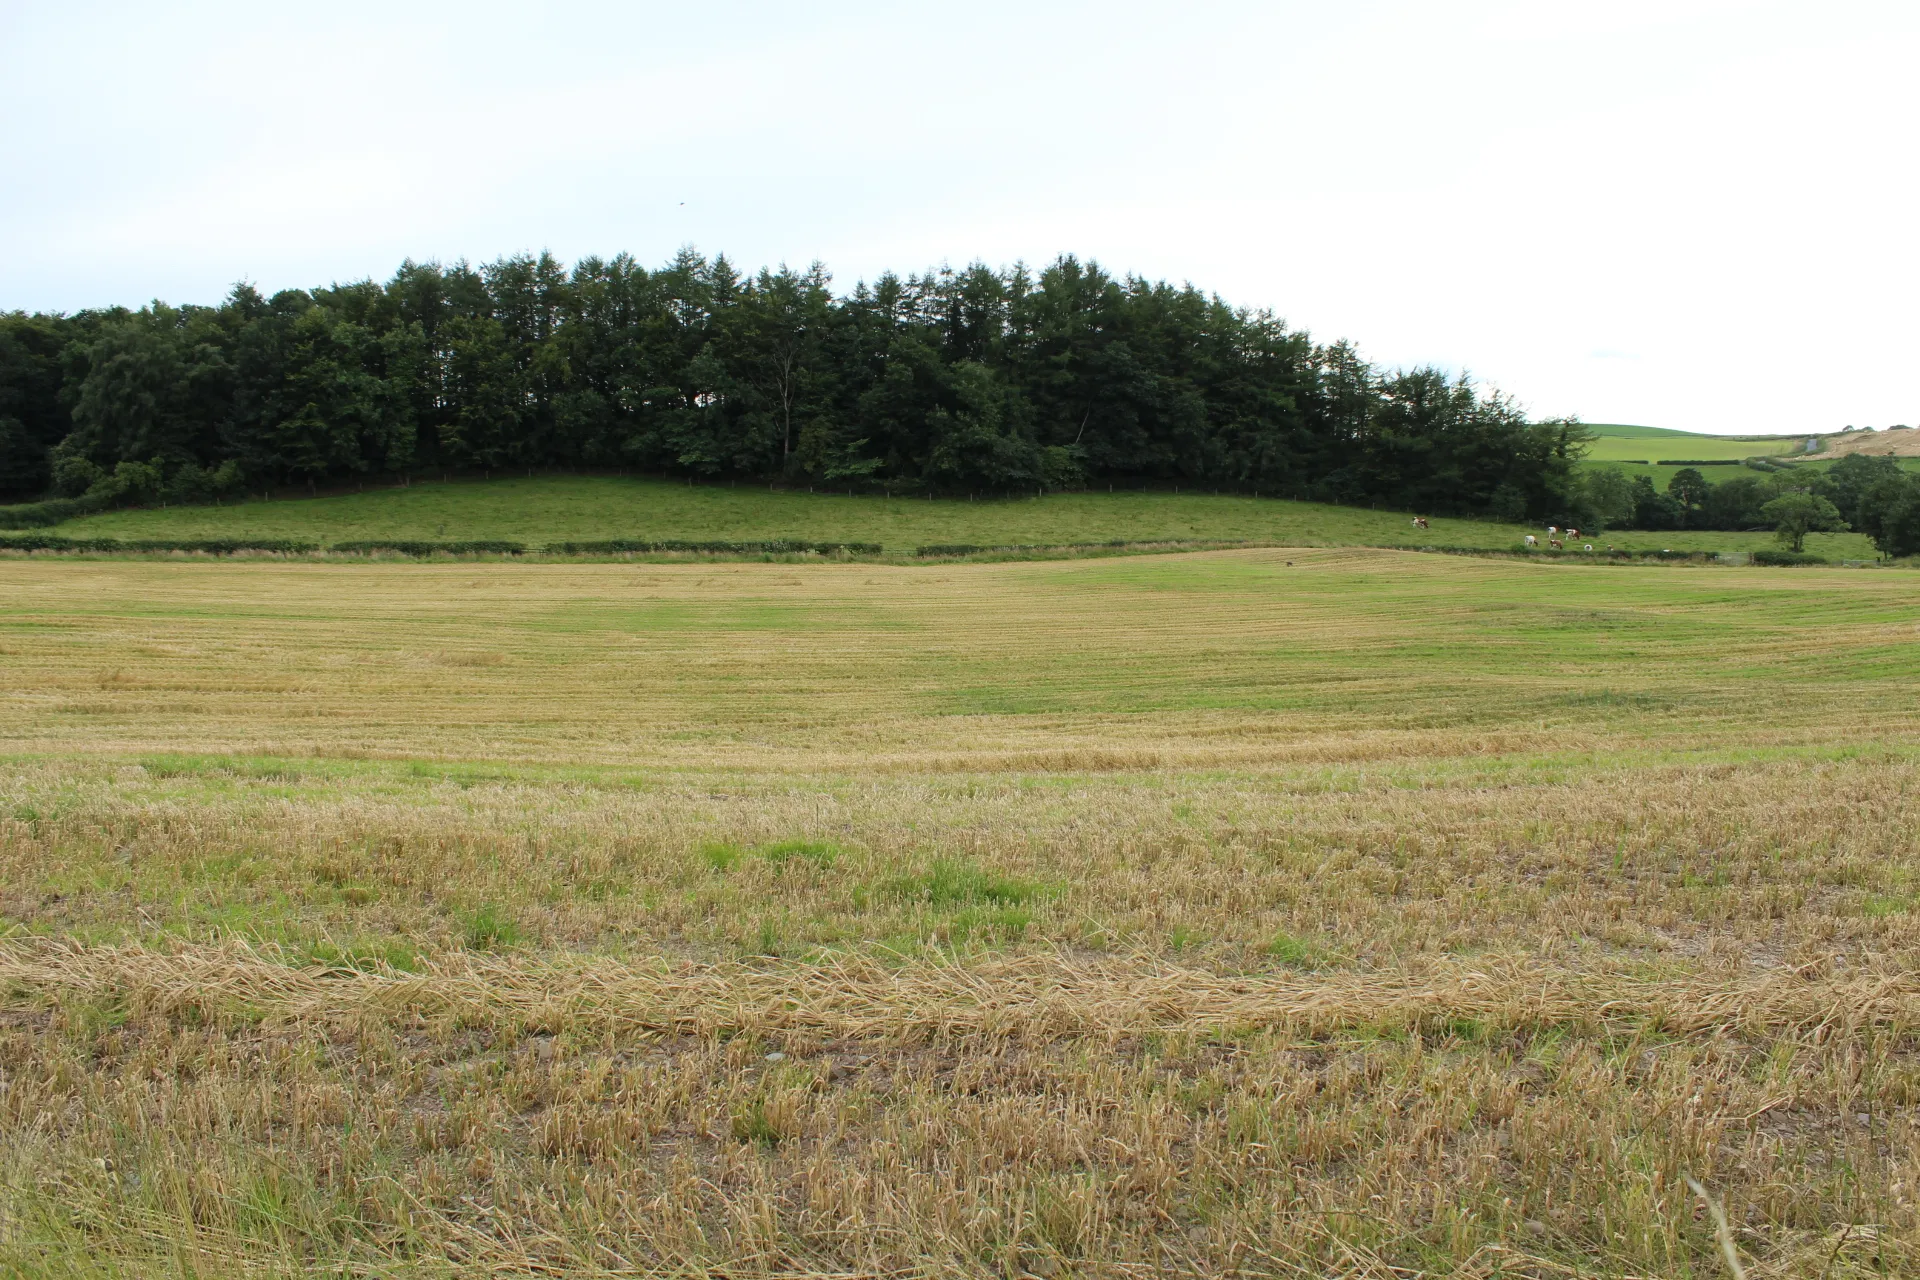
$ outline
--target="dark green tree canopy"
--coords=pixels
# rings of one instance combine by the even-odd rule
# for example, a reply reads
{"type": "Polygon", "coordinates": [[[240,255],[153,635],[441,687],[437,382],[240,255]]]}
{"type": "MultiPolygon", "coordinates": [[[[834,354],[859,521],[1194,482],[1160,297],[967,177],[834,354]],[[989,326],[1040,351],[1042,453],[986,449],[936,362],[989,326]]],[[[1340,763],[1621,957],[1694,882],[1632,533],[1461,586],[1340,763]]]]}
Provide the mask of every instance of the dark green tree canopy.
{"type": "Polygon", "coordinates": [[[1679,504],[1683,517],[1691,520],[1695,514],[1703,510],[1711,496],[1710,486],[1700,471],[1690,466],[1675,473],[1669,481],[1667,493],[1679,504]]]}
{"type": "Polygon", "coordinates": [[[1323,347],[1267,312],[1243,310],[1192,287],[1110,275],[1096,264],[1066,256],[1038,271],[980,266],[880,278],[836,296],[824,266],[747,272],[688,250],[651,272],[626,256],[584,259],[568,269],[548,255],[510,257],[479,268],[405,262],[386,285],[366,281],[270,296],[241,284],[219,306],[0,317],[0,488],[13,495],[91,487],[133,462],[121,494],[192,493],[239,474],[258,485],[314,485],[445,468],[582,467],[937,492],[999,492],[1110,483],[1192,485],[1439,512],[1549,517],[1564,507],[1585,432],[1574,423],[1530,424],[1512,402],[1433,369],[1378,371],[1343,343],[1323,347]]]}
{"type": "Polygon", "coordinates": [[[1775,523],[1778,538],[1796,553],[1803,551],[1806,533],[1816,531],[1846,531],[1849,527],[1833,503],[1823,497],[1807,492],[1787,492],[1762,506],[1762,516],[1775,523]]]}
{"type": "Polygon", "coordinates": [[[1880,469],[1872,484],[1854,500],[1852,522],[1855,527],[1868,534],[1882,553],[1891,557],[1920,555],[1920,477],[1889,467],[1880,469]]]}

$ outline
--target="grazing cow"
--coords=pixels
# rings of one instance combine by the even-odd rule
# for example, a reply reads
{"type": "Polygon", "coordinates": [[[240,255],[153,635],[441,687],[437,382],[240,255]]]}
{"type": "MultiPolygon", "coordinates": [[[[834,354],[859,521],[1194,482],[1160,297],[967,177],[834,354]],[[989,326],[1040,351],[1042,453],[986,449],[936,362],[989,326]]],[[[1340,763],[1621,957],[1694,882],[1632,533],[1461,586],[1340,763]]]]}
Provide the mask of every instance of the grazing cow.
{"type": "Polygon", "coordinates": [[[1525,545],[1530,548],[1537,547],[1538,543],[1538,539],[1535,535],[1529,534],[1525,536],[1525,545]]]}
{"type": "Polygon", "coordinates": [[[1555,550],[1564,550],[1564,543],[1559,539],[1550,537],[1549,542],[1550,547],[1555,550]]]}
{"type": "Polygon", "coordinates": [[[1560,531],[1558,526],[1549,525],[1548,531],[1550,538],[1558,535],[1560,531]]]}
{"type": "Polygon", "coordinates": [[[1414,528],[1423,530],[1429,528],[1429,522],[1427,518],[1421,517],[1413,517],[1412,524],[1414,528]]]}

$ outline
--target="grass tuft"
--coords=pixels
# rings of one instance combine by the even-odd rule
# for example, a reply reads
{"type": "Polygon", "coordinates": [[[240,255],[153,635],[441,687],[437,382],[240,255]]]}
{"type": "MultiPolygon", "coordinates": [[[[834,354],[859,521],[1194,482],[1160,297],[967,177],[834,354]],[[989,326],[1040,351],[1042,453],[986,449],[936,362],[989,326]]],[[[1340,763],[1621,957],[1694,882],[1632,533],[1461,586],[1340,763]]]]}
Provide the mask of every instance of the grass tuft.
{"type": "Polygon", "coordinates": [[[1033,883],[992,873],[966,862],[954,860],[938,860],[922,873],[892,879],[885,884],[885,894],[901,901],[922,904],[938,909],[982,903],[1008,905],[1029,903],[1039,895],[1039,887],[1033,883]]]}
{"type": "Polygon", "coordinates": [[[1329,962],[1329,957],[1320,945],[1284,932],[1274,934],[1265,946],[1266,953],[1284,965],[1292,968],[1309,971],[1325,967],[1329,962]]]}
{"type": "Polygon", "coordinates": [[[734,868],[745,855],[743,850],[737,845],[726,843],[710,843],[700,846],[699,853],[701,860],[713,871],[723,874],[734,868]]]}
{"type": "Polygon", "coordinates": [[[419,972],[423,962],[421,954],[412,946],[400,940],[386,940],[381,942],[352,944],[344,947],[329,941],[312,942],[302,949],[300,957],[305,964],[324,969],[379,972],[388,970],[402,972],[419,972]]]}
{"type": "Polygon", "coordinates": [[[736,1109],[731,1118],[731,1131],[736,1142],[774,1148],[798,1135],[799,1126],[797,1101],[789,1094],[755,1096],[747,1100],[736,1109]]]}
{"type": "Polygon", "coordinates": [[[827,842],[800,840],[788,840],[759,846],[753,850],[755,855],[776,866],[799,862],[823,869],[832,867],[843,852],[838,846],[827,842]]]}
{"type": "Polygon", "coordinates": [[[498,905],[486,903],[461,918],[463,944],[470,950],[481,951],[506,950],[518,946],[524,938],[520,926],[498,905]]]}

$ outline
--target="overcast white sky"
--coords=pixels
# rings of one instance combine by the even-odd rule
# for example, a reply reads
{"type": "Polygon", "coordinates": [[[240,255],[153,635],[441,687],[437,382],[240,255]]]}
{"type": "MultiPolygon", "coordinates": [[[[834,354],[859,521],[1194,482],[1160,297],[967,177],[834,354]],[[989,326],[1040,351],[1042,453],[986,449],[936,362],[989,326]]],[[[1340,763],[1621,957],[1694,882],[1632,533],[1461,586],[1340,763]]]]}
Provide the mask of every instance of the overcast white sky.
{"type": "Polygon", "coordinates": [[[403,257],[478,260],[545,247],[565,259],[627,250],[651,264],[689,243],[745,264],[825,260],[842,288],[887,268],[1092,256],[1112,269],[1191,282],[1330,338],[1351,337],[1377,362],[1464,368],[1546,414],[1737,433],[1919,422],[1920,4],[1910,0],[1531,0],[1271,0],[1267,3],[631,3],[100,3],[0,3],[0,310],[216,300],[241,277],[267,290],[389,274],[403,257]]]}

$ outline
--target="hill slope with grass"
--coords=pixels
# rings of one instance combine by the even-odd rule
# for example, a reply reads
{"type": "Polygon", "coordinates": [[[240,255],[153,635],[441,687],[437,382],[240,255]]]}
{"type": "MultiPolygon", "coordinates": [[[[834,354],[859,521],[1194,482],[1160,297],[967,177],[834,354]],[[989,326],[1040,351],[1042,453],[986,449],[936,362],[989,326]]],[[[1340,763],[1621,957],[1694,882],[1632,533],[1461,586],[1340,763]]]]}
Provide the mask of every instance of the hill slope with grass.
{"type": "Polygon", "coordinates": [[[1588,426],[1594,437],[1584,456],[1588,462],[1624,462],[1656,464],[1665,461],[1736,461],[1750,457],[1780,455],[1801,451],[1808,437],[1804,434],[1789,436],[1721,436],[1622,424],[1596,424],[1588,426]]]}
{"type": "MultiPolygon", "coordinates": [[[[1515,548],[1529,530],[1519,525],[1435,517],[1427,530],[1415,530],[1407,513],[1227,495],[1152,492],[1074,493],[998,501],[899,499],[679,484],[617,477],[554,476],[431,483],[324,497],[205,506],[121,510],[64,522],[48,532],[75,538],[160,539],[294,539],[327,545],[364,539],[513,540],[537,548],[554,542],[619,538],[733,541],[787,539],[878,543],[890,554],[909,554],[924,545],[1054,545],[1116,541],[1234,541],[1299,546],[1429,546],[1492,549],[1515,548]]],[[[1769,535],[1708,531],[1649,533],[1622,531],[1605,539],[1622,549],[1751,550],[1772,544],[1769,535]]],[[[1867,558],[1872,550],[1859,535],[1816,535],[1809,548],[1829,557],[1867,558]]]]}

